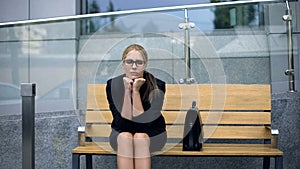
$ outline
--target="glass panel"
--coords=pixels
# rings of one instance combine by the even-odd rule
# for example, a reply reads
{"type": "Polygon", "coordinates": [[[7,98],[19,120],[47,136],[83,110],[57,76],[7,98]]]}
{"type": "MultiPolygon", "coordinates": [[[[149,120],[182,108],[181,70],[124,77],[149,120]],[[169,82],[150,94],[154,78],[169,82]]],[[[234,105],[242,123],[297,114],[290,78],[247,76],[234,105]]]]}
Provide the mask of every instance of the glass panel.
{"type": "MultiPolygon", "coordinates": [[[[187,30],[178,27],[185,24],[185,11],[181,9],[169,11],[132,13],[127,15],[114,13],[97,17],[90,17],[73,21],[60,21],[37,23],[28,26],[1,27],[0,32],[1,68],[1,90],[6,92],[1,98],[1,105],[13,102],[20,103],[19,86],[20,82],[32,82],[37,83],[37,112],[45,112],[53,109],[62,110],[84,109],[85,103],[86,83],[105,83],[107,79],[122,73],[121,62],[122,52],[127,45],[134,43],[142,44],[148,51],[150,58],[148,70],[168,83],[179,83],[186,78],[185,49],[186,37],[189,38],[191,65],[190,72],[196,83],[270,83],[270,79],[284,80],[285,76],[278,76],[276,72],[271,78],[270,67],[270,49],[275,52],[279,48],[273,49],[282,38],[277,32],[285,27],[279,29],[277,25],[264,26],[265,12],[274,13],[262,4],[251,4],[249,5],[241,5],[221,7],[211,7],[203,9],[192,8],[187,10],[189,23],[195,25],[187,30]],[[221,21],[227,21],[221,26],[221,21]],[[275,33],[270,35],[269,30],[275,33]],[[221,16],[227,17],[223,20],[221,16]]],[[[274,18],[268,15],[270,21],[274,22],[274,18]]],[[[284,60],[274,56],[273,60],[284,60]]],[[[280,45],[283,51],[287,48],[280,45]]]]}
{"type": "Polygon", "coordinates": [[[37,84],[37,99],[36,103],[37,107],[37,112],[46,112],[52,110],[57,111],[68,110],[72,110],[76,109],[76,74],[76,54],[77,50],[76,31],[76,22],[71,21],[69,22],[63,22],[34,25],[30,27],[31,34],[30,53],[31,51],[30,65],[31,81],[37,84]]]}
{"type": "Polygon", "coordinates": [[[20,93],[20,82],[28,82],[29,68],[28,70],[29,64],[28,39],[28,33],[27,35],[28,26],[15,26],[17,27],[0,28],[0,35],[1,39],[0,44],[0,101],[0,108],[3,112],[2,111],[1,115],[5,115],[18,114],[21,112],[20,107],[21,100],[20,93]]]}
{"type": "MultiPolygon", "coordinates": [[[[252,3],[254,4],[242,5],[237,5],[215,6],[217,7],[211,6],[204,9],[195,11],[194,13],[190,13],[190,20],[198,20],[198,24],[201,28],[201,30],[226,29],[230,29],[244,26],[257,28],[264,25],[263,4],[259,3],[252,3]]],[[[83,4],[81,11],[82,14],[100,13],[131,10],[144,9],[154,8],[176,6],[185,5],[189,5],[196,4],[194,5],[204,4],[226,2],[231,2],[231,0],[222,1],[220,0],[206,0],[200,2],[196,0],[182,1],[178,0],[172,1],[162,1],[156,0],[149,3],[143,3],[137,0],[133,0],[124,2],[122,1],[100,0],[87,0],[82,2],[83,4]]],[[[87,34],[95,32],[101,27],[117,18],[110,16],[110,17],[94,18],[87,20],[82,25],[82,34],[87,34]]],[[[172,12],[175,16],[180,16],[181,11],[172,12]]],[[[171,13],[170,11],[166,13],[171,13]]]]}
{"type": "MultiPolygon", "coordinates": [[[[121,62],[122,51],[129,45],[133,43],[137,43],[143,45],[149,53],[149,60],[148,71],[160,78],[168,83],[179,83],[186,78],[185,53],[184,49],[186,36],[185,30],[179,28],[179,24],[184,24],[185,20],[185,14],[184,10],[179,10],[170,12],[154,12],[112,16],[111,21],[102,26],[90,35],[81,36],[79,44],[78,67],[78,82],[79,88],[84,89],[87,83],[106,83],[106,80],[122,73],[121,62]]],[[[192,9],[188,11],[189,22],[195,24],[195,27],[189,29],[190,48],[191,66],[190,71],[196,83],[232,83],[255,84],[259,83],[266,84],[270,83],[270,62],[267,38],[267,34],[263,28],[253,29],[249,21],[236,21],[232,30],[215,30],[212,32],[206,31],[217,26],[205,21],[209,17],[213,18],[215,14],[212,9],[192,9]]],[[[86,90],[79,91],[79,108],[85,108],[85,99],[84,94],[86,90]]],[[[258,5],[249,7],[240,4],[239,8],[244,9],[252,9],[259,10],[258,5]]],[[[107,21],[107,18],[91,18],[100,21],[103,19],[107,21]]],[[[255,23],[261,23],[257,17],[255,23]]],[[[256,11],[257,14],[263,11],[256,11]]],[[[233,13],[240,16],[240,13],[233,13]]]]}

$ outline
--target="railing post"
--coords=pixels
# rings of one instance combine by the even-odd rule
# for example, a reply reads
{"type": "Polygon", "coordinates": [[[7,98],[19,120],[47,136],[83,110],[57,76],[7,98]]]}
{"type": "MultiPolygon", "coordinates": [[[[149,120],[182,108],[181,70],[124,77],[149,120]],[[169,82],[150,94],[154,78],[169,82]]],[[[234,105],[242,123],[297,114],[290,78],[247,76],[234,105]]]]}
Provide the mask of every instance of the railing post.
{"type": "Polygon", "coordinates": [[[190,68],[191,70],[190,57],[190,29],[194,28],[195,26],[195,24],[191,22],[189,22],[188,13],[188,9],[186,9],[184,10],[185,14],[185,22],[183,23],[181,23],[177,26],[181,29],[184,29],[185,31],[184,42],[184,46],[185,64],[186,64],[185,68],[186,74],[186,78],[184,79],[180,79],[180,83],[188,83],[186,84],[194,83],[194,78],[191,78],[191,73],[190,68]]]}
{"type": "Polygon", "coordinates": [[[22,169],[34,169],[35,167],[35,147],[34,149],[35,143],[35,131],[34,133],[35,127],[34,129],[35,123],[35,101],[36,89],[36,85],[31,83],[22,83],[21,86],[22,106],[22,169]]]}
{"type": "Polygon", "coordinates": [[[292,32],[293,34],[292,25],[292,12],[290,8],[289,1],[287,0],[285,0],[287,9],[286,11],[286,15],[283,16],[283,20],[286,21],[287,32],[288,52],[288,68],[285,72],[286,75],[289,76],[289,92],[293,92],[297,91],[295,89],[294,72],[294,65],[293,48],[293,41],[292,32]]]}

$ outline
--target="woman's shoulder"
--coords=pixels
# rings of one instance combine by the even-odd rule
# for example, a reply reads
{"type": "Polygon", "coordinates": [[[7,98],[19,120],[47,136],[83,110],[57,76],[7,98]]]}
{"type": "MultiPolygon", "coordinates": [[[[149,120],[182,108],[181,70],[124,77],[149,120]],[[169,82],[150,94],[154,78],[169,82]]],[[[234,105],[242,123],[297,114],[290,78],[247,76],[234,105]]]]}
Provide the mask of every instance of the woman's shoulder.
{"type": "Polygon", "coordinates": [[[113,77],[107,80],[107,84],[111,84],[113,82],[118,82],[123,81],[123,77],[126,75],[123,74],[115,77],[113,77]]]}
{"type": "Polygon", "coordinates": [[[165,92],[165,84],[166,84],[163,80],[156,78],[157,87],[161,90],[165,92]]]}
{"type": "Polygon", "coordinates": [[[163,80],[156,78],[156,81],[158,86],[161,85],[162,86],[163,85],[164,87],[165,83],[163,80]]]}

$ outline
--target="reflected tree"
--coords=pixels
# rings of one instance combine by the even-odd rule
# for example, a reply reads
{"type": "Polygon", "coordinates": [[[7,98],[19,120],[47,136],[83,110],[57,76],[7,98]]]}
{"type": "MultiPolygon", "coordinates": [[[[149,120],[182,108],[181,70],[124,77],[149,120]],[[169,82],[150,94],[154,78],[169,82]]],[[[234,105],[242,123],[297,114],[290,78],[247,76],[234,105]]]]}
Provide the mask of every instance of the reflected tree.
{"type": "MultiPolygon", "coordinates": [[[[82,26],[86,28],[86,29],[85,33],[93,33],[99,30],[101,27],[105,26],[105,31],[113,32],[114,31],[119,31],[121,30],[115,27],[114,21],[116,20],[116,16],[104,16],[102,17],[96,17],[88,19],[88,21],[84,24],[87,24],[82,26]]],[[[100,6],[101,6],[100,2],[96,0],[94,0],[91,2],[87,1],[87,9],[86,13],[90,14],[94,13],[109,12],[119,11],[115,9],[113,2],[109,1],[109,5],[106,10],[102,11],[101,10],[100,6]]]]}
{"type": "MultiPolygon", "coordinates": [[[[255,25],[255,20],[260,18],[256,17],[257,13],[257,6],[259,5],[253,4],[249,4],[247,5],[227,6],[222,6],[224,7],[219,6],[214,9],[215,18],[214,21],[214,25],[215,29],[225,29],[232,28],[240,26],[251,26],[255,25]]],[[[227,0],[211,0],[211,3],[215,3],[229,1],[227,0]]],[[[231,0],[234,1],[238,1],[236,0],[231,0]]]]}
{"type": "MultiPolygon", "coordinates": [[[[108,16],[109,20],[109,26],[107,26],[105,27],[105,31],[112,32],[118,32],[122,30],[115,26],[115,24],[116,16],[112,15],[114,16],[108,16]]],[[[113,4],[110,0],[109,4],[109,8],[108,6],[107,12],[119,11],[117,9],[116,11],[113,4]]]]}
{"type": "MultiPolygon", "coordinates": [[[[94,0],[93,1],[91,4],[89,9],[90,9],[89,13],[100,13],[100,9],[96,1],[94,0]]],[[[96,22],[93,20],[96,20],[92,18],[90,19],[89,20],[89,25],[88,23],[89,27],[89,31],[91,32],[95,32],[98,28],[98,26],[96,26],[96,22]]]]}

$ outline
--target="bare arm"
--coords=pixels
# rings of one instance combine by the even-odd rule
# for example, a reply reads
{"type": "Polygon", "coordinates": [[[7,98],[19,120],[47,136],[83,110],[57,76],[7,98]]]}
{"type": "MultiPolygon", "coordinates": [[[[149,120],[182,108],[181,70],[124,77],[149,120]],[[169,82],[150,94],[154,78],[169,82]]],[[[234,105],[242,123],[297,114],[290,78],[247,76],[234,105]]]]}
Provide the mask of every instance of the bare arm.
{"type": "Polygon", "coordinates": [[[133,116],[134,117],[141,115],[144,111],[144,110],[141,99],[139,89],[140,91],[140,87],[144,84],[145,80],[146,79],[141,78],[135,79],[133,80],[126,77],[124,77],[123,80],[125,88],[124,101],[123,100],[122,114],[121,112],[122,117],[131,120],[133,116]],[[131,99],[132,96],[132,101],[131,99]]]}
{"type": "Polygon", "coordinates": [[[128,78],[124,77],[123,80],[125,88],[124,98],[122,110],[121,115],[122,117],[127,119],[130,120],[132,119],[132,107],[131,96],[133,80],[132,80],[128,78]]]}
{"type": "Polygon", "coordinates": [[[127,92],[125,92],[123,105],[121,115],[122,117],[127,119],[130,120],[132,119],[132,111],[131,98],[131,94],[127,92]]]}
{"type": "Polygon", "coordinates": [[[144,114],[144,109],[142,103],[139,90],[140,90],[140,87],[145,83],[145,79],[141,78],[137,78],[139,79],[135,79],[133,84],[132,91],[132,97],[133,113],[133,117],[135,117],[141,115],[143,112],[144,114]]]}
{"type": "Polygon", "coordinates": [[[144,110],[141,99],[139,91],[133,91],[132,95],[133,103],[133,116],[135,117],[141,115],[144,111],[144,110]]]}

